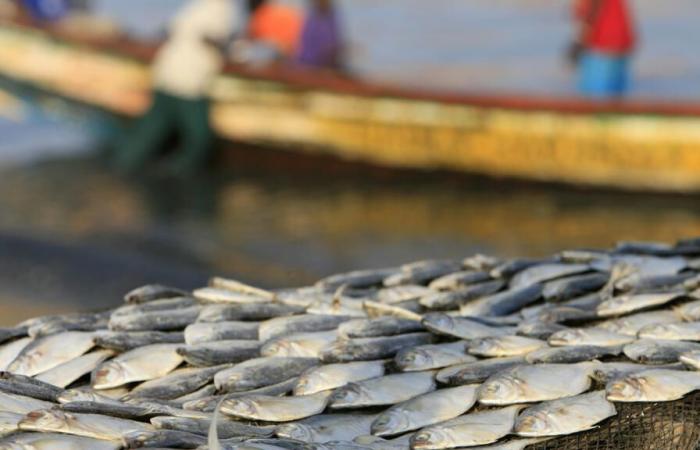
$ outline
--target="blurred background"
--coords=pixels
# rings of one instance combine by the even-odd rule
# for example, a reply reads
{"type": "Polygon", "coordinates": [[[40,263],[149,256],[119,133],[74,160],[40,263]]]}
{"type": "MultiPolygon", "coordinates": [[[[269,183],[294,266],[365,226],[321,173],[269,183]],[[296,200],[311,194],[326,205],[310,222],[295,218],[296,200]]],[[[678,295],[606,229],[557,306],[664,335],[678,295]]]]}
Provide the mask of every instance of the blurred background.
{"type": "MultiPolygon", "coordinates": [[[[634,50],[624,55],[631,77],[624,90],[604,99],[583,90],[570,52],[583,33],[572,12],[575,2],[542,0],[344,0],[333,4],[342,37],[342,63],[334,59],[327,67],[301,67],[248,38],[226,43],[229,82],[216,90],[233,107],[219,113],[217,155],[207,167],[178,176],[144,168],[126,173],[110,163],[110,146],[134,131],[134,121],[145,110],[139,95],[133,106],[109,80],[71,90],[61,84],[71,80],[49,56],[70,50],[84,63],[114,65],[99,58],[124,51],[145,74],[158,42],[177,37],[170,24],[188,2],[179,0],[94,0],[78,7],[81,20],[70,23],[71,11],[46,16],[40,1],[0,3],[0,113],[0,325],[47,313],[102,308],[117,304],[126,290],[153,281],[190,288],[204,283],[211,274],[227,275],[270,288],[308,284],[327,274],[361,268],[388,266],[424,258],[461,258],[478,251],[508,257],[545,255],[565,248],[604,247],[622,239],[671,241],[700,234],[700,215],[693,176],[700,184],[700,171],[682,172],[697,163],[683,152],[700,151],[700,57],[693,43],[700,43],[700,4],[695,0],[627,0],[634,22],[634,50]],[[482,170],[489,162],[463,169],[448,159],[437,165],[394,149],[380,171],[363,153],[381,154],[383,137],[367,148],[336,144],[348,131],[310,107],[308,95],[320,92],[339,98],[324,98],[333,119],[352,117],[347,96],[385,103],[367,106],[372,112],[397,106],[382,100],[406,97],[435,109],[459,104],[483,118],[505,109],[513,125],[527,127],[533,110],[543,110],[556,125],[547,140],[568,132],[558,116],[573,113],[577,121],[592,120],[591,134],[634,129],[633,139],[655,156],[670,138],[675,161],[662,161],[666,176],[654,186],[625,177],[624,189],[586,173],[571,175],[583,183],[541,176],[540,170],[510,172],[482,170]],[[302,163],[315,139],[338,151],[325,151],[320,161],[302,163]],[[675,178],[691,180],[667,193],[659,186],[675,178]],[[411,161],[410,170],[393,170],[402,157],[411,161]],[[48,32],[53,41],[36,41],[36,32],[48,32]],[[222,147],[234,147],[233,157],[222,156],[222,147]],[[355,163],[338,163],[352,151],[355,163]],[[92,89],[106,92],[105,96],[89,97],[92,89]]],[[[279,1],[306,19],[316,6],[299,1],[279,1]]],[[[656,162],[653,156],[632,154],[629,158],[656,162]]],[[[238,6],[241,23],[248,21],[243,3],[238,6]]],[[[136,73],[134,85],[143,90],[142,72],[136,73]]],[[[454,117],[449,110],[429,118],[454,117]]],[[[597,136],[583,136],[585,142],[596,142],[597,136]]]]}

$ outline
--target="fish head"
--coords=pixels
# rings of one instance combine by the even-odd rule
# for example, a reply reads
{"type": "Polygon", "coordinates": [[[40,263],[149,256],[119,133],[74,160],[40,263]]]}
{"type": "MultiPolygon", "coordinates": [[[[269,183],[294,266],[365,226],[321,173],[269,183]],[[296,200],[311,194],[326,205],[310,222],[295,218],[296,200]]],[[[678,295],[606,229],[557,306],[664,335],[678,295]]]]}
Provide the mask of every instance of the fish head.
{"type": "Polygon", "coordinates": [[[517,434],[526,437],[533,437],[549,435],[554,431],[548,415],[542,411],[538,411],[529,413],[527,412],[523,414],[517,419],[514,430],[517,434]]]}
{"type": "Polygon", "coordinates": [[[94,393],[83,390],[77,389],[69,389],[62,392],[57,398],[58,402],[62,404],[66,403],[75,402],[89,402],[96,401],[97,397],[94,393]]]}
{"type": "Polygon", "coordinates": [[[585,332],[580,329],[567,329],[558,331],[552,334],[548,340],[549,344],[557,346],[571,345],[580,342],[585,332]]]}
{"type": "Polygon", "coordinates": [[[314,434],[309,426],[301,423],[289,423],[278,426],[275,430],[275,434],[279,437],[298,440],[298,441],[309,442],[313,442],[314,438],[314,434]]]}
{"type": "Polygon", "coordinates": [[[513,402],[522,397],[523,393],[523,387],[525,383],[520,379],[512,374],[503,374],[486,380],[479,390],[478,396],[481,403],[486,404],[508,404],[513,402]]]}
{"type": "Polygon", "coordinates": [[[417,348],[408,349],[397,354],[395,361],[398,366],[403,369],[407,369],[431,366],[433,362],[431,352],[425,349],[417,348]]]}
{"type": "Polygon", "coordinates": [[[410,419],[403,409],[399,408],[391,408],[380,415],[371,425],[371,433],[376,436],[385,436],[399,433],[411,429],[410,419]]]}
{"type": "Polygon", "coordinates": [[[458,445],[452,441],[454,441],[449,434],[442,429],[437,427],[433,427],[431,428],[426,428],[414,434],[410,439],[410,447],[414,449],[452,448],[458,445]]]}
{"type": "Polygon", "coordinates": [[[255,417],[258,412],[257,404],[254,398],[250,397],[243,397],[239,398],[234,398],[223,401],[221,405],[221,410],[229,414],[242,417],[255,417]]]}
{"type": "Polygon", "coordinates": [[[425,315],[422,322],[426,327],[441,331],[444,330],[450,330],[454,328],[454,321],[451,317],[446,314],[440,313],[430,313],[425,315]]]}
{"type": "Polygon", "coordinates": [[[364,394],[363,388],[358,384],[354,383],[350,383],[340,388],[339,388],[332,393],[330,400],[331,405],[340,405],[351,404],[361,398],[364,394]]]}
{"type": "Polygon", "coordinates": [[[607,396],[609,400],[622,400],[639,399],[643,398],[645,388],[647,381],[644,377],[636,375],[630,375],[610,382],[606,388],[607,396]]]}
{"type": "Polygon", "coordinates": [[[23,429],[49,431],[56,431],[64,429],[70,419],[69,414],[66,413],[58,409],[47,409],[43,410],[37,410],[29,413],[19,422],[20,428],[25,427],[23,429]]]}
{"type": "Polygon", "coordinates": [[[97,389],[120,386],[126,378],[126,371],[123,365],[116,361],[108,361],[100,366],[98,369],[93,372],[92,379],[92,386],[97,389]]]}

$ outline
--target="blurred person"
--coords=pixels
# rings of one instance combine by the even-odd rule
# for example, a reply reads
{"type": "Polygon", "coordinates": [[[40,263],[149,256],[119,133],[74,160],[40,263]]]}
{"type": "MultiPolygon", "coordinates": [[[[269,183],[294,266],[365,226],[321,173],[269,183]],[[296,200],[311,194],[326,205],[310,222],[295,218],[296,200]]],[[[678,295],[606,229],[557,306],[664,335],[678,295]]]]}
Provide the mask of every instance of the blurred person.
{"type": "Polygon", "coordinates": [[[165,145],[170,135],[177,131],[181,138],[181,146],[165,167],[170,174],[182,174],[194,171],[205,164],[213,147],[214,135],[209,123],[210,103],[208,92],[211,84],[224,65],[223,51],[231,36],[239,25],[239,15],[231,0],[191,0],[171,23],[167,40],[156,56],[153,69],[154,92],[151,107],[136,124],[132,133],[128,134],[117,150],[115,161],[116,167],[125,173],[139,168],[165,145]]]}
{"type": "Polygon", "coordinates": [[[256,43],[267,45],[274,50],[279,59],[288,59],[293,57],[297,50],[302,27],[303,18],[300,12],[294,7],[271,0],[248,0],[250,19],[248,27],[248,39],[256,43]]]}
{"type": "Polygon", "coordinates": [[[579,27],[578,36],[570,53],[572,60],[578,65],[579,75],[579,89],[584,95],[601,98],[622,96],[629,87],[629,60],[636,43],[636,38],[632,16],[625,0],[576,0],[574,7],[574,14],[579,27]]]}
{"type": "Polygon", "coordinates": [[[41,21],[50,22],[57,21],[63,18],[68,14],[70,6],[69,4],[69,0],[21,0],[21,5],[31,18],[41,21]]]}
{"type": "Polygon", "coordinates": [[[302,31],[299,48],[296,60],[301,65],[318,68],[339,69],[341,65],[342,44],[341,33],[336,11],[332,0],[313,0],[311,9],[305,21],[302,31]]]}

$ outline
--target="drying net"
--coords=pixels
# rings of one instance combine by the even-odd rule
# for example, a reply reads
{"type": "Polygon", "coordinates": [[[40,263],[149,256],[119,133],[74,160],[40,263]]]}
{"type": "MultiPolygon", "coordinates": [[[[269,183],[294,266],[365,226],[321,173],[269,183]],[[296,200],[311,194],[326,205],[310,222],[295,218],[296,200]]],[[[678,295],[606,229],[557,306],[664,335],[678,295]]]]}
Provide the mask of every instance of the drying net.
{"type": "Polygon", "coordinates": [[[603,422],[596,428],[588,431],[555,439],[527,447],[527,450],[700,450],[700,392],[696,392],[680,400],[672,402],[648,403],[614,403],[619,414],[603,422]]]}

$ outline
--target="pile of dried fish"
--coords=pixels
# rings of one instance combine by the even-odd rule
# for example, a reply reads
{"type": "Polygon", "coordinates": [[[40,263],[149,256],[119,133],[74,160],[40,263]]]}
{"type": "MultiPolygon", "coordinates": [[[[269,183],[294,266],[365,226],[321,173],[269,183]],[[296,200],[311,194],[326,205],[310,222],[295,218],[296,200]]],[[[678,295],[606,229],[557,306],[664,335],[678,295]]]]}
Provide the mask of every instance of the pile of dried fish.
{"type": "Polygon", "coordinates": [[[374,450],[475,448],[518,450],[543,441],[588,430],[616,415],[616,402],[669,402],[700,388],[700,238],[669,245],[654,243],[622,243],[610,251],[568,250],[549,258],[504,260],[479,254],[460,261],[421,261],[394,268],[358,271],[330,276],[309,287],[268,291],[229,279],[213,278],[209,286],[190,292],[158,285],[143,286],[125,295],[126,304],[108,312],[35,318],[0,332],[0,449],[83,449],[156,448],[374,450]]]}

